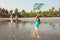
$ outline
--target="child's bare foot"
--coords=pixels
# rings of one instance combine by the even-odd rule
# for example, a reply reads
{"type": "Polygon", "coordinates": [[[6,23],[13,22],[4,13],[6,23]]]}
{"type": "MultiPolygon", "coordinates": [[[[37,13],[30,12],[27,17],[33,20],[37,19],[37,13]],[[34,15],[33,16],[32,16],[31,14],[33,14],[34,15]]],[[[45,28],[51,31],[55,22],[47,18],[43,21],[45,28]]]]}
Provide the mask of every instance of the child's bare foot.
{"type": "Polygon", "coordinates": [[[37,38],[41,38],[38,34],[37,38]]]}

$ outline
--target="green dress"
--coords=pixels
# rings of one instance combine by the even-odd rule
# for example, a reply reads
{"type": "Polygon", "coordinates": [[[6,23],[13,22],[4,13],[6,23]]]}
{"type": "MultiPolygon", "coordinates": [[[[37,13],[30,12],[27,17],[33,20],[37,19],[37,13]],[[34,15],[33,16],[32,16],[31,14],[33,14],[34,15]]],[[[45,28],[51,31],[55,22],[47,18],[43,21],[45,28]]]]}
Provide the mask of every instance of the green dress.
{"type": "Polygon", "coordinates": [[[40,22],[40,20],[36,20],[35,23],[35,27],[38,28],[39,28],[40,22]]]}

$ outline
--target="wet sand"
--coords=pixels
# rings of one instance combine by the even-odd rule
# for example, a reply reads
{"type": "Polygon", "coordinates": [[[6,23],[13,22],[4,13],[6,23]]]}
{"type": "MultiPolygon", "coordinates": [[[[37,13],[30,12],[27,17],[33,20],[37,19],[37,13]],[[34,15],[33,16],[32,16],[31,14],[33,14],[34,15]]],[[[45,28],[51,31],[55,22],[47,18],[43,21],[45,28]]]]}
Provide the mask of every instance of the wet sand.
{"type": "Polygon", "coordinates": [[[20,31],[16,30],[12,29],[14,30],[11,29],[7,31],[5,28],[5,30],[1,30],[0,28],[0,40],[60,40],[60,33],[57,32],[57,33],[52,32],[54,33],[49,32],[51,33],[40,33],[40,37],[42,38],[35,38],[31,37],[31,31],[28,30],[28,31],[24,29],[20,29],[20,31]]]}
{"type": "Polygon", "coordinates": [[[24,33],[27,31],[19,33],[14,32],[10,33],[7,32],[6,34],[6,32],[1,34],[0,32],[0,40],[60,40],[60,34],[41,34],[41,38],[40,39],[38,38],[33,38],[30,36],[31,34],[27,32],[28,33],[24,33]]]}
{"type": "MultiPolygon", "coordinates": [[[[22,22],[21,22],[17,24],[14,22],[12,25],[10,22],[2,22],[0,23],[0,40],[60,40],[60,27],[59,26],[56,29],[55,28],[50,30],[50,31],[47,31],[45,30],[45,31],[41,31],[39,27],[40,36],[41,38],[34,38],[31,36],[34,28],[33,25],[32,25],[33,23],[31,24],[31,23],[25,23],[25,24],[23,23],[22,25],[22,22]],[[24,25],[23,24],[24,24],[24,25]]],[[[50,26],[50,25],[49,26],[50,26]]]]}

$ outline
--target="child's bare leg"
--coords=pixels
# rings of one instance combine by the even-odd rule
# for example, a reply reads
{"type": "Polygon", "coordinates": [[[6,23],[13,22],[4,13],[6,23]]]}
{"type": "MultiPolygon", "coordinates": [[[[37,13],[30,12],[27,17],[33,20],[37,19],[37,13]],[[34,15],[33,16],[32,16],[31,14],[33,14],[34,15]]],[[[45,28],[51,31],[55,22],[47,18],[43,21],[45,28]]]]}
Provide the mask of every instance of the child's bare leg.
{"type": "Polygon", "coordinates": [[[39,38],[40,38],[39,34],[39,30],[37,28],[36,32],[36,36],[39,38]]]}
{"type": "Polygon", "coordinates": [[[36,34],[36,30],[34,30],[33,34],[34,38],[36,34]]]}

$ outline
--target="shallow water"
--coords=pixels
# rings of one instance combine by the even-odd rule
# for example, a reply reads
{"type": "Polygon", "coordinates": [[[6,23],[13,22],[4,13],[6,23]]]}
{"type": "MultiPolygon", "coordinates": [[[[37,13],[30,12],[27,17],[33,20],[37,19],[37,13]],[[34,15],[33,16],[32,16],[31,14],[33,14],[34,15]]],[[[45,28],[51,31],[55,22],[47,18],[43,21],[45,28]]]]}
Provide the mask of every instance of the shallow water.
{"type": "Polygon", "coordinates": [[[31,35],[34,29],[34,22],[20,21],[22,22],[16,23],[17,22],[10,23],[10,21],[3,21],[5,22],[0,22],[0,40],[60,40],[60,23],[58,22],[53,22],[55,23],[49,22],[44,22],[40,24],[42,24],[39,28],[40,36],[41,38],[40,39],[34,38],[31,37],[31,35]]]}

